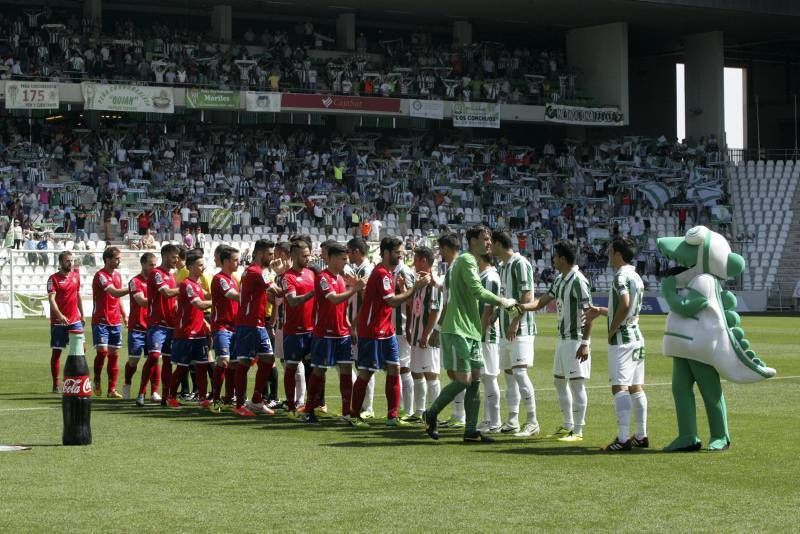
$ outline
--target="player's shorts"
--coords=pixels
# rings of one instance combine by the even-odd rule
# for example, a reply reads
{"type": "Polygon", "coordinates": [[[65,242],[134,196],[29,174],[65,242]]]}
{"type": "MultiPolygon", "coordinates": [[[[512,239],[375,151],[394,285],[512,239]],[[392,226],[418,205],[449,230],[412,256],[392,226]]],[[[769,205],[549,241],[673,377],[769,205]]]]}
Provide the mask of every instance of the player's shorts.
{"type": "Polygon", "coordinates": [[[484,362],[483,374],[490,376],[498,376],[502,370],[501,370],[499,362],[499,343],[488,343],[484,342],[482,345],[482,350],[484,362]]]}
{"type": "Polygon", "coordinates": [[[147,344],[149,353],[159,353],[167,356],[171,356],[172,348],[173,328],[172,328],[159,325],[148,328],[147,337],[147,344]]]}
{"type": "Polygon", "coordinates": [[[612,386],[623,386],[640,385],[644,384],[644,371],[645,367],[644,354],[644,347],[639,343],[631,343],[620,345],[609,345],[608,350],[608,358],[609,378],[612,386]]]}
{"type": "Polygon", "coordinates": [[[284,362],[289,363],[298,363],[302,362],[310,356],[311,352],[311,347],[313,339],[312,335],[309,331],[308,333],[285,335],[283,341],[284,362]]]}
{"type": "Polygon", "coordinates": [[[445,369],[467,373],[478,369],[482,369],[484,365],[480,341],[450,333],[440,333],[441,347],[441,354],[442,364],[445,369]]]}
{"type": "Polygon", "coordinates": [[[83,332],[83,325],[80,321],[69,325],[51,325],[51,330],[50,347],[53,349],[63,349],[68,347],[69,339],[69,331],[78,332],[78,331],[83,332]]]}
{"type": "Polygon", "coordinates": [[[381,370],[386,366],[390,365],[399,367],[399,349],[396,336],[380,339],[363,338],[359,337],[358,346],[358,353],[357,368],[362,370],[377,371],[381,370]]]}
{"type": "Polygon", "coordinates": [[[284,338],[283,334],[282,329],[276,328],[275,333],[274,353],[276,358],[282,360],[284,359],[283,338],[284,338]]]}
{"type": "Polygon", "coordinates": [[[591,372],[591,354],[585,362],[581,362],[576,358],[576,354],[580,346],[580,340],[558,340],[557,342],[554,360],[553,371],[554,376],[560,376],[569,379],[574,379],[578,378],[589,379],[591,372]]]}
{"type": "Polygon", "coordinates": [[[235,340],[235,336],[233,332],[223,329],[221,329],[212,333],[213,348],[214,348],[216,358],[222,358],[229,359],[231,355],[235,340]]]}
{"type": "Polygon", "coordinates": [[[311,367],[332,368],[342,364],[351,364],[351,340],[350,336],[336,338],[318,337],[313,338],[311,354],[311,367]]]}
{"type": "Polygon", "coordinates": [[[234,354],[238,360],[249,360],[264,355],[272,355],[273,351],[269,339],[268,334],[265,327],[240,326],[236,328],[235,337],[234,354]]]}
{"type": "Polygon", "coordinates": [[[113,326],[97,323],[99,324],[92,324],[93,345],[96,347],[103,347],[120,348],[122,345],[121,337],[122,333],[122,325],[117,325],[113,326]]]}
{"type": "Polygon", "coordinates": [[[401,368],[409,368],[411,364],[411,347],[405,337],[406,336],[395,335],[398,344],[399,356],[399,360],[401,368]]]}
{"type": "Polygon", "coordinates": [[[127,338],[128,357],[137,359],[147,354],[147,332],[139,330],[129,330],[127,338]]]}
{"type": "Polygon", "coordinates": [[[441,358],[440,349],[436,347],[431,347],[423,348],[416,346],[411,347],[410,368],[412,373],[430,373],[439,374],[441,366],[441,358]]]}
{"type": "Polygon", "coordinates": [[[208,341],[205,336],[204,338],[188,339],[177,339],[173,341],[173,349],[171,357],[171,363],[182,366],[188,366],[192,364],[204,363],[208,363],[208,341]]]}
{"type": "Polygon", "coordinates": [[[535,336],[517,336],[511,341],[501,337],[499,344],[499,357],[500,369],[507,370],[517,366],[523,366],[532,367],[534,359],[534,342],[535,336]]]}

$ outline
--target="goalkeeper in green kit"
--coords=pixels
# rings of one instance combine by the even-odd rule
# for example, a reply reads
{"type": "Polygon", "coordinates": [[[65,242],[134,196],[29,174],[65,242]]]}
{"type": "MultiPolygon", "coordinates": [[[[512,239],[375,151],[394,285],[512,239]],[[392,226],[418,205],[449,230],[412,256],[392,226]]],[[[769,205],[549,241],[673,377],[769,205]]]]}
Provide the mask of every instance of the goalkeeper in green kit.
{"type": "Polygon", "coordinates": [[[481,314],[483,302],[509,309],[517,303],[514,299],[499,297],[484,288],[479,277],[476,256],[487,254],[491,244],[490,230],[483,226],[473,226],[465,233],[469,248],[456,259],[445,280],[445,289],[448,294],[448,302],[441,328],[440,338],[442,363],[451,381],[441,392],[424,416],[427,434],[434,440],[439,439],[437,415],[461,392],[466,391],[464,400],[466,419],[464,442],[473,443],[486,443],[494,441],[476,430],[477,422],[481,401],[479,390],[481,370],[483,366],[481,342],[481,314]]]}

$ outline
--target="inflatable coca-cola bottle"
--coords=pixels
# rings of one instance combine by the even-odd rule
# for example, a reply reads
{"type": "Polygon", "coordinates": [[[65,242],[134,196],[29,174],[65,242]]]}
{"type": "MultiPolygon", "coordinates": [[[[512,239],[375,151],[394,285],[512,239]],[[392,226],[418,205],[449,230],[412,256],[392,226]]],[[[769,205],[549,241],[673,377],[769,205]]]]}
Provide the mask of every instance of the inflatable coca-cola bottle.
{"type": "Polygon", "coordinates": [[[89,371],[85,356],[84,341],[84,335],[82,331],[69,331],[69,351],[64,371],[62,407],[64,427],[62,441],[64,445],[87,445],[92,443],[91,427],[90,422],[92,389],[89,371]]]}

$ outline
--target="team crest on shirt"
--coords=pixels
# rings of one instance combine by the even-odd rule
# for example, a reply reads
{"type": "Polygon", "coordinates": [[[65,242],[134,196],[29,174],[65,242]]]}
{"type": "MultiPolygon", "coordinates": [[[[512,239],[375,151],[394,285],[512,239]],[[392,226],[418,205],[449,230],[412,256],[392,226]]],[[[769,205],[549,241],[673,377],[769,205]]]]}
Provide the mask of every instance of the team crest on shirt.
{"type": "Polygon", "coordinates": [[[107,276],[101,274],[100,278],[99,276],[100,283],[102,286],[106,286],[109,284],[110,280],[107,276]]]}
{"type": "Polygon", "coordinates": [[[383,278],[383,287],[385,291],[390,291],[392,288],[393,283],[390,277],[387,276],[383,278]]]}
{"type": "Polygon", "coordinates": [[[164,281],[162,276],[161,273],[157,272],[155,272],[154,275],[154,279],[156,284],[159,285],[163,284],[164,281]]]}
{"type": "Polygon", "coordinates": [[[48,279],[47,285],[47,289],[48,293],[50,293],[54,291],[54,282],[52,278],[50,279],[48,279]]]}
{"type": "Polygon", "coordinates": [[[230,286],[226,280],[222,278],[219,279],[219,284],[222,290],[227,293],[230,289],[230,286]]]}
{"type": "Polygon", "coordinates": [[[186,293],[188,298],[191,299],[195,296],[194,293],[192,286],[187,284],[186,289],[186,293]]]}
{"type": "Polygon", "coordinates": [[[322,277],[320,281],[320,287],[323,291],[327,292],[330,288],[327,278],[323,277],[322,277]]]}

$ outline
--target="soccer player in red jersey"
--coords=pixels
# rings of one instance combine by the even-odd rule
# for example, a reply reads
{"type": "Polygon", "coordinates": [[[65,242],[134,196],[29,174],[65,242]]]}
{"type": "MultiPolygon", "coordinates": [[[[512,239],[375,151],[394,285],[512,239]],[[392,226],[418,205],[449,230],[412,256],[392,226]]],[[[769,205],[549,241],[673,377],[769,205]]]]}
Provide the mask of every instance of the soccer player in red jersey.
{"type": "Polygon", "coordinates": [[[218,249],[219,262],[222,270],[214,276],[211,283],[211,298],[212,302],[211,329],[216,361],[212,382],[212,389],[213,411],[218,412],[222,411],[222,404],[220,398],[222,384],[225,380],[228,393],[226,401],[229,402],[233,392],[233,382],[236,378],[226,373],[230,366],[235,374],[236,360],[230,361],[231,349],[234,343],[235,320],[239,310],[240,294],[239,283],[234,277],[239,265],[239,252],[234,248],[222,244],[218,249]]]}
{"type": "Polygon", "coordinates": [[[314,327],[315,295],[315,285],[316,277],[313,271],[307,267],[311,256],[310,245],[305,239],[295,239],[291,245],[292,267],[284,273],[282,287],[286,318],[283,330],[283,354],[286,368],[284,374],[284,387],[287,397],[287,408],[291,413],[297,409],[294,400],[295,384],[295,373],[299,364],[304,362],[310,356],[311,350],[312,334],[314,327]]]}
{"type": "Polygon", "coordinates": [[[274,364],[274,355],[265,325],[266,321],[267,290],[273,285],[265,279],[264,269],[269,263],[267,254],[272,244],[265,240],[257,240],[253,248],[253,261],[244,272],[240,286],[240,304],[235,323],[236,327],[234,353],[238,360],[235,385],[236,407],[233,412],[240,416],[251,417],[257,413],[270,415],[275,413],[263,404],[263,391],[274,364]],[[247,376],[251,362],[257,358],[258,369],[252,402],[248,401],[245,407],[247,376]]]}
{"type": "Polygon", "coordinates": [[[161,264],[152,270],[147,281],[148,307],[148,331],[147,336],[148,358],[143,367],[139,392],[137,399],[137,406],[144,406],[144,396],[152,367],[158,365],[159,360],[163,357],[161,377],[162,389],[162,405],[166,405],[166,401],[169,391],[171,380],[171,366],[170,361],[172,336],[174,328],[177,323],[177,296],[179,291],[171,272],[178,264],[179,249],[177,245],[167,244],[161,248],[161,264]]]}
{"type": "MultiPolygon", "coordinates": [[[[430,283],[430,273],[418,273],[418,277],[414,284],[403,293],[395,295],[395,280],[393,274],[402,256],[402,240],[396,237],[386,237],[381,240],[380,247],[381,261],[373,270],[366,284],[364,295],[364,301],[358,316],[358,376],[353,387],[350,423],[356,426],[368,426],[360,415],[368,381],[375,372],[385,368],[387,374],[385,390],[388,406],[387,425],[392,426],[407,424],[397,417],[400,400],[400,360],[398,343],[395,337],[395,329],[392,319],[392,308],[399,306],[413,296],[417,289],[430,283]]],[[[405,288],[402,277],[397,280],[398,287],[405,288]]]]}
{"type": "Polygon", "coordinates": [[[185,263],[190,275],[180,283],[177,302],[178,314],[178,322],[174,330],[174,343],[171,360],[176,366],[171,378],[170,394],[166,404],[172,408],[181,408],[176,396],[182,379],[188,371],[190,366],[195,364],[200,408],[209,409],[212,403],[206,398],[208,371],[208,336],[210,329],[203,313],[212,306],[211,300],[206,300],[204,292],[199,282],[205,268],[202,250],[192,250],[187,253],[185,263]]]}
{"type": "Polygon", "coordinates": [[[117,270],[120,264],[121,254],[119,248],[111,246],[105,249],[103,255],[104,267],[95,274],[92,286],[94,308],[92,318],[93,343],[96,349],[96,356],[94,362],[94,392],[96,396],[101,396],[101,378],[103,366],[107,357],[108,392],[107,397],[112,398],[122,398],[121,394],[117,392],[116,387],[118,372],[119,349],[121,345],[122,324],[128,321],[119,299],[129,293],[128,287],[123,287],[121,275],[117,270]]]}
{"type": "Polygon", "coordinates": [[[311,359],[312,373],[310,377],[305,422],[313,423],[318,421],[313,409],[321,404],[321,392],[327,368],[339,367],[339,379],[342,402],[342,417],[349,421],[352,384],[352,368],[350,326],[347,314],[348,300],[365,286],[364,280],[352,278],[348,290],[342,276],[347,260],[347,249],[338,243],[329,242],[327,249],[327,268],[318,275],[315,287],[318,311],[316,324],[314,328],[311,359]]]}
{"type": "MultiPolygon", "coordinates": [[[[145,252],[140,258],[141,272],[129,280],[128,285],[130,300],[128,326],[128,360],[125,366],[125,373],[122,397],[129,400],[132,379],[137,369],[140,357],[147,356],[147,348],[146,344],[148,307],[147,294],[147,279],[150,273],[156,266],[156,256],[150,252],[145,252]]],[[[151,385],[151,393],[155,393],[158,388],[158,376],[151,373],[150,377],[151,385]]]]}
{"type": "Polygon", "coordinates": [[[78,271],[73,269],[73,256],[71,251],[62,251],[58,257],[59,270],[47,279],[47,290],[50,307],[51,337],[51,362],[52,392],[60,392],[60,359],[61,353],[68,343],[68,331],[83,331],[84,318],[82,303],[79,293],[80,289],[80,275],[78,271]]]}

